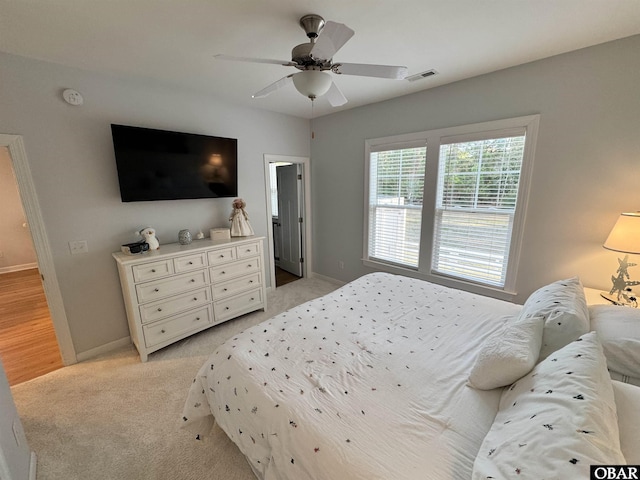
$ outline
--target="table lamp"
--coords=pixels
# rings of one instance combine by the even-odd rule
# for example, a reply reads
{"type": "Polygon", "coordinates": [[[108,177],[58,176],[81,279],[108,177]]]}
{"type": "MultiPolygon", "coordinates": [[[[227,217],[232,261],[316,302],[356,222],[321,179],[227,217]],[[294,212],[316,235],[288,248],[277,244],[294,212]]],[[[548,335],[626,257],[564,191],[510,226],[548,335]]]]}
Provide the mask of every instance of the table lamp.
{"type": "Polygon", "coordinates": [[[629,254],[640,254],[640,212],[634,213],[622,213],[615,224],[603,246],[607,249],[614,251],[625,253],[624,259],[618,259],[619,265],[615,275],[611,276],[612,286],[610,292],[602,292],[601,295],[608,300],[616,304],[637,307],[638,303],[637,296],[633,291],[631,287],[640,285],[640,281],[631,281],[627,268],[638,265],[635,263],[629,263],[628,258],[629,254]]]}

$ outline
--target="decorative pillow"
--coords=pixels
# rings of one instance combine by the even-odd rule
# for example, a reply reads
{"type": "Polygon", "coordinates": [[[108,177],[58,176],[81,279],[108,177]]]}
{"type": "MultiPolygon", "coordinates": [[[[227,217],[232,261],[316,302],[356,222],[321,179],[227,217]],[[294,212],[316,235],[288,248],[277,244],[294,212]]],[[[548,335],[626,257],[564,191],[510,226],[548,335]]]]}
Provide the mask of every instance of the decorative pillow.
{"type": "Polygon", "coordinates": [[[640,465],[639,435],[640,429],[640,412],[638,408],[640,404],[640,388],[615,381],[612,382],[618,417],[618,424],[620,435],[620,440],[622,452],[629,465],[640,465]]]}
{"type": "Polygon", "coordinates": [[[477,389],[488,390],[509,385],[529,372],[535,365],[538,360],[541,346],[543,329],[543,317],[525,317],[521,316],[514,320],[509,320],[483,344],[470,373],[468,381],[469,385],[477,389]]]}
{"type": "Polygon", "coordinates": [[[597,332],[605,354],[609,370],[613,373],[618,373],[622,376],[640,378],[640,309],[611,305],[591,305],[589,309],[591,328],[597,332]]]}
{"type": "Polygon", "coordinates": [[[606,366],[606,360],[595,332],[590,332],[556,352],[540,363],[528,374],[503,392],[498,412],[491,428],[484,440],[475,461],[472,478],[476,480],[489,478],[558,479],[589,478],[590,464],[626,464],[620,445],[616,407],[612,385],[606,366]]]}
{"type": "Polygon", "coordinates": [[[590,331],[589,315],[583,287],[577,276],[569,279],[555,282],[543,287],[532,293],[523,306],[521,316],[543,316],[545,320],[542,342],[539,360],[542,360],[552,353],[590,331]]]}

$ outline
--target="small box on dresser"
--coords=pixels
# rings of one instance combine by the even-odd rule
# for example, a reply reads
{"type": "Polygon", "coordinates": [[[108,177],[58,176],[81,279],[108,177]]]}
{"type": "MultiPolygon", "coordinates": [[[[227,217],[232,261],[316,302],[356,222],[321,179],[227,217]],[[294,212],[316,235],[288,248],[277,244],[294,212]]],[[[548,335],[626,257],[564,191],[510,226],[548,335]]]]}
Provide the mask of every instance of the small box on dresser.
{"type": "Polygon", "coordinates": [[[266,296],[263,249],[263,237],[252,236],[215,240],[197,240],[188,245],[182,245],[178,243],[162,245],[160,249],[133,256],[118,252],[112,253],[117,263],[131,338],[140,355],[141,361],[147,361],[149,354],[193,334],[225,321],[259,309],[266,310],[266,296]]]}

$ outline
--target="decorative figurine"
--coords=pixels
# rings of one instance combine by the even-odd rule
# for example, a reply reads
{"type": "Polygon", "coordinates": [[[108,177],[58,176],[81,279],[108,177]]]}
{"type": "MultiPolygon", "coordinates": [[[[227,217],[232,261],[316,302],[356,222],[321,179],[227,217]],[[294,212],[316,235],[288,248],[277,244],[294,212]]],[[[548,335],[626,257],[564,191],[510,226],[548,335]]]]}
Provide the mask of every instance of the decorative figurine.
{"type": "Polygon", "coordinates": [[[149,250],[156,250],[160,248],[159,242],[155,235],[157,231],[151,227],[146,227],[137,233],[144,238],[146,242],[149,246],[149,250]]]}
{"type": "Polygon", "coordinates": [[[249,217],[245,210],[246,203],[240,198],[236,198],[232,203],[233,209],[229,220],[231,224],[230,232],[232,237],[253,236],[254,232],[249,222],[249,217]]]}

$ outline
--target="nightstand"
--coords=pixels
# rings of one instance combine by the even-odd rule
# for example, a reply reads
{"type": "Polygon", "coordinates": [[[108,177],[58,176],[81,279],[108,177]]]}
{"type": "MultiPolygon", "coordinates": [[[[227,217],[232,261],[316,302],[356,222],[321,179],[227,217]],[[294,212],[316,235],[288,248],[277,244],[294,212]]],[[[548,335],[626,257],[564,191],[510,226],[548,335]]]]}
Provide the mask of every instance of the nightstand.
{"type": "Polygon", "coordinates": [[[584,287],[584,291],[587,303],[587,305],[593,305],[602,304],[613,305],[613,303],[607,300],[601,296],[602,289],[597,289],[584,287]]]}
{"type": "MultiPolygon", "coordinates": [[[[616,302],[614,297],[612,296],[613,300],[609,300],[603,297],[601,294],[604,291],[602,290],[590,288],[584,288],[585,298],[586,296],[587,305],[595,305],[599,304],[616,305],[628,307],[633,308],[638,308],[638,303],[633,301],[630,303],[625,303],[622,299],[620,302],[616,302]]],[[[629,296],[633,296],[633,298],[638,298],[638,292],[624,292],[629,296]]]]}

